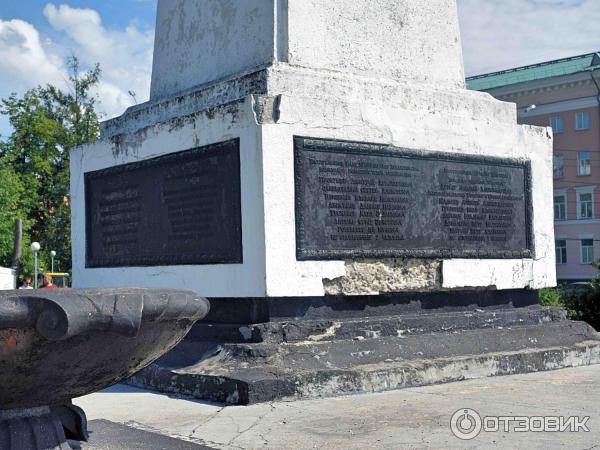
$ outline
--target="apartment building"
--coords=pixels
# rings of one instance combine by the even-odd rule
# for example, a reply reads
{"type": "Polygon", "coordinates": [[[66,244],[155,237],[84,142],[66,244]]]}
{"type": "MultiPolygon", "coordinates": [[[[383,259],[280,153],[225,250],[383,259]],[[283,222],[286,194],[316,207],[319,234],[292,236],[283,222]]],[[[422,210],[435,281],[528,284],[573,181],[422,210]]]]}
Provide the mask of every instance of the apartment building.
{"type": "Polygon", "coordinates": [[[517,103],[518,123],[552,127],[554,136],[554,199],[555,245],[558,280],[564,282],[588,280],[596,274],[598,270],[590,264],[600,259],[600,52],[571,57],[467,78],[467,84],[470,89],[484,91],[501,100],[517,103]]]}

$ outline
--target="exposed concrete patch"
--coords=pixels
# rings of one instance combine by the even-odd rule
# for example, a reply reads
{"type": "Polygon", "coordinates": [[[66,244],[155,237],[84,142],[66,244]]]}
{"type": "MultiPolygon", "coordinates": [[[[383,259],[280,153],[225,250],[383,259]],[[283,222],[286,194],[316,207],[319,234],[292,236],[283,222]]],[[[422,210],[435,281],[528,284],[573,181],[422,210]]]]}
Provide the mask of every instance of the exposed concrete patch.
{"type": "Polygon", "coordinates": [[[323,278],[323,284],[326,295],[369,295],[381,293],[396,292],[411,290],[429,290],[441,287],[441,262],[436,260],[406,259],[397,258],[393,259],[350,261],[345,262],[346,275],[332,280],[323,278]]]}
{"type": "Polygon", "coordinates": [[[341,323],[337,322],[335,322],[329,327],[321,333],[317,334],[312,334],[308,336],[308,340],[313,341],[319,341],[334,337],[336,333],[337,329],[341,328],[341,323]]]}

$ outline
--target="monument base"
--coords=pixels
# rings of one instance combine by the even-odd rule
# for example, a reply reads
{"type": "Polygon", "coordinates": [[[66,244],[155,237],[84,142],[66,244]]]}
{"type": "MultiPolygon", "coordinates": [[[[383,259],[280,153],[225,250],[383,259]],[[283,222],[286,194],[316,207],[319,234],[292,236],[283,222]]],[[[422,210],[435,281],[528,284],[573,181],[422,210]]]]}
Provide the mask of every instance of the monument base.
{"type": "Polygon", "coordinates": [[[539,307],[536,290],[475,291],[424,293],[408,293],[380,296],[249,299],[211,299],[212,310],[205,320],[197,324],[184,341],[167,355],[129,379],[132,385],[192,396],[199,399],[232,404],[249,404],[267,401],[322,397],[388,390],[490,376],[521,373],[600,363],[600,335],[587,323],[567,320],[564,310],[539,307]]]}

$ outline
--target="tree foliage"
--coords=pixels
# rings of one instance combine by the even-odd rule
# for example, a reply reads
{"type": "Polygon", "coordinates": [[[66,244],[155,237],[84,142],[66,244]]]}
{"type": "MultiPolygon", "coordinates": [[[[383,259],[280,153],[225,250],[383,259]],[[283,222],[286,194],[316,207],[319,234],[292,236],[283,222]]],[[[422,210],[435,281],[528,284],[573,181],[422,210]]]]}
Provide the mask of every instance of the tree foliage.
{"type": "Polygon", "coordinates": [[[562,302],[561,293],[560,289],[556,288],[544,288],[539,291],[539,303],[543,306],[564,308],[566,306],[562,302]]]}
{"type": "MultiPolygon", "coordinates": [[[[597,330],[600,330],[600,272],[588,283],[580,283],[563,286],[556,288],[549,288],[540,290],[539,295],[540,305],[561,308],[567,310],[567,317],[572,320],[585,321],[591,325],[597,330]]],[[[598,268],[598,262],[594,265],[598,268]]]]}
{"type": "Polygon", "coordinates": [[[23,208],[21,202],[23,196],[24,190],[19,178],[10,165],[5,165],[0,162],[0,205],[3,205],[0,209],[0,254],[2,257],[0,260],[0,265],[4,266],[8,266],[11,262],[14,243],[13,240],[13,232],[15,220],[23,215],[23,208]]]}
{"type": "MultiPolygon", "coordinates": [[[[50,269],[50,250],[56,251],[55,268],[66,271],[71,271],[70,207],[69,198],[69,152],[74,147],[97,139],[99,132],[99,119],[95,110],[96,99],[90,92],[99,81],[101,71],[97,64],[92,71],[81,72],[78,59],[72,56],[69,60],[69,87],[66,92],[52,85],[40,86],[27,92],[22,96],[12,95],[1,102],[0,113],[7,115],[14,130],[5,142],[0,143],[0,251],[0,265],[9,265],[12,254],[14,217],[21,217],[24,222],[24,244],[35,241],[41,243],[40,262],[41,269],[50,269]]],[[[24,247],[25,261],[25,271],[31,273],[30,256],[24,247]]]]}
{"type": "MultiPolygon", "coordinates": [[[[600,330],[600,271],[591,281],[587,287],[569,292],[563,292],[561,298],[569,312],[569,318],[576,320],[582,320],[587,322],[597,330],[600,330]]],[[[593,264],[597,269],[600,268],[599,261],[593,264]]]]}

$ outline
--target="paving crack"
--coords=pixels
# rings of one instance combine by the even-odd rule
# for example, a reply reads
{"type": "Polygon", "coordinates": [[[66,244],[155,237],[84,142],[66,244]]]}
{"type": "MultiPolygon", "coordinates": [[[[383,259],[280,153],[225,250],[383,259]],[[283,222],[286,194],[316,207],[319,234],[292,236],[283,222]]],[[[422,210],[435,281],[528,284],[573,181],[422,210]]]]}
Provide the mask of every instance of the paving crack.
{"type": "Polygon", "coordinates": [[[204,421],[194,428],[190,434],[189,435],[190,438],[193,438],[198,429],[209,423],[217,417],[225,408],[224,406],[219,408],[216,412],[207,417],[204,421]]]}
{"type": "MultiPolygon", "coordinates": [[[[246,434],[260,424],[263,419],[268,415],[274,412],[276,408],[274,402],[269,402],[270,409],[261,415],[247,428],[243,431],[239,432],[239,428],[235,436],[229,441],[224,445],[232,445],[234,441],[238,440],[241,437],[246,434]]],[[[259,434],[257,435],[264,440],[264,438],[259,434]]]]}

